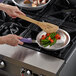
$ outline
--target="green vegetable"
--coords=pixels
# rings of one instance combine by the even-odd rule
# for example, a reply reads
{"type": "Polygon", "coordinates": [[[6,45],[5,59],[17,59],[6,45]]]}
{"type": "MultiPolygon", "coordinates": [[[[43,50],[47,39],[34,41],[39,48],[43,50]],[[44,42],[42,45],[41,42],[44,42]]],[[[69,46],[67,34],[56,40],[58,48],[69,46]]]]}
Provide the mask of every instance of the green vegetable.
{"type": "Polygon", "coordinates": [[[48,47],[46,46],[50,45],[50,42],[48,42],[48,43],[43,45],[44,47],[48,47]]]}
{"type": "Polygon", "coordinates": [[[55,32],[53,33],[52,33],[44,39],[42,39],[40,40],[40,44],[44,46],[45,47],[47,47],[49,44],[51,46],[55,44],[57,40],[56,41],[55,35],[58,33],[55,32]],[[54,42],[52,44],[50,40],[47,39],[49,38],[50,36],[52,40],[53,38],[54,42]]]}
{"type": "Polygon", "coordinates": [[[56,42],[57,41],[55,37],[53,40],[55,41],[52,43],[50,43],[50,46],[54,45],[56,42]]]}
{"type": "Polygon", "coordinates": [[[52,38],[54,38],[57,33],[53,32],[55,33],[51,33],[49,36],[52,38]]]}
{"type": "Polygon", "coordinates": [[[50,38],[48,37],[54,38],[57,33],[53,32],[55,33],[51,33],[46,39],[50,38]]]}
{"type": "Polygon", "coordinates": [[[45,40],[41,40],[41,44],[43,45],[48,43],[50,41],[46,39],[45,40]]]}

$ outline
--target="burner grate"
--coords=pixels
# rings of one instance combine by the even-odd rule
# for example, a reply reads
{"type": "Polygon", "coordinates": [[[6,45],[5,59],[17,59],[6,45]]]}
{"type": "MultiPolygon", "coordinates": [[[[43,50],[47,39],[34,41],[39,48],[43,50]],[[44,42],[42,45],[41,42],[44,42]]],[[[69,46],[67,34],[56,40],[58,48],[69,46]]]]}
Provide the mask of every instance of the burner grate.
{"type": "Polygon", "coordinates": [[[26,29],[20,26],[18,26],[20,25],[12,22],[5,22],[7,23],[3,23],[0,28],[1,35],[14,34],[21,35],[19,34],[25,30],[26,29]]]}
{"type": "MultiPolygon", "coordinates": [[[[25,10],[21,8],[19,9],[22,10],[25,14],[26,12],[26,15],[34,19],[41,21],[43,21],[55,24],[59,26],[61,28],[65,30],[70,34],[71,40],[68,46],[60,50],[56,51],[49,51],[39,47],[38,44],[34,43],[28,44],[29,43],[24,43],[24,45],[23,46],[37,51],[50,55],[63,59],[66,59],[73,50],[75,48],[76,38],[76,16],[74,12],[66,12],[62,11],[65,10],[70,9],[70,7],[67,3],[66,0],[51,0],[55,2],[53,4],[53,2],[49,4],[44,8],[40,10],[36,11],[31,11],[25,10]]],[[[36,38],[37,34],[41,31],[40,27],[39,27],[36,25],[30,23],[26,21],[22,20],[18,18],[14,19],[11,18],[3,12],[1,10],[0,12],[0,31],[1,35],[6,35],[11,33],[12,34],[16,34],[21,36],[27,38],[31,37],[32,39],[36,40],[36,38]]],[[[13,5],[15,4],[11,3],[11,1],[7,2],[9,1],[4,1],[8,4],[13,5]]]]}
{"type": "Polygon", "coordinates": [[[0,31],[1,35],[0,33],[1,36],[9,34],[15,34],[20,35],[25,29],[26,31],[28,27],[29,29],[30,22],[28,22],[18,18],[14,19],[10,17],[5,13],[2,11],[0,11],[0,31]]]}

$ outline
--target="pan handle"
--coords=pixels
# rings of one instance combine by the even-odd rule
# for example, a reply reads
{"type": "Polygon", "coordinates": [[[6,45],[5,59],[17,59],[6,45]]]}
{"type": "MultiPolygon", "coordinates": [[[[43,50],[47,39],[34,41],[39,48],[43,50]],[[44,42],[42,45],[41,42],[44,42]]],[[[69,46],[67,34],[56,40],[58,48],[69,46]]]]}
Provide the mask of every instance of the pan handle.
{"type": "Polygon", "coordinates": [[[30,38],[23,38],[19,40],[26,43],[32,43],[32,39],[30,38]]]}

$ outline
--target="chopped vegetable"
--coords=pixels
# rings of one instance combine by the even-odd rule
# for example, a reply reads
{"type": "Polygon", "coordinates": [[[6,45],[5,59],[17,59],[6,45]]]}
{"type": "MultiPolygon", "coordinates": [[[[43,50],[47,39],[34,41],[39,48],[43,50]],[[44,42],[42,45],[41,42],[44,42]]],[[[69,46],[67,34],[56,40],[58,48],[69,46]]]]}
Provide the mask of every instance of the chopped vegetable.
{"type": "Polygon", "coordinates": [[[55,40],[51,39],[50,42],[53,43],[54,41],[55,40]]]}
{"type": "Polygon", "coordinates": [[[24,0],[24,4],[30,4],[31,3],[30,0],[24,0]]]}
{"type": "Polygon", "coordinates": [[[58,34],[56,34],[55,37],[57,39],[61,39],[61,36],[58,34]]]}
{"type": "Polygon", "coordinates": [[[50,34],[51,33],[47,33],[46,36],[49,36],[50,34]]]}
{"type": "Polygon", "coordinates": [[[55,37],[53,40],[55,41],[52,43],[50,43],[50,46],[54,45],[56,42],[57,41],[55,37]]]}
{"type": "Polygon", "coordinates": [[[61,37],[58,33],[54,32],[55,33],[47,33],[46,35],[42,35],[41,39],[40,40],[40,44],[44,46],[45,47],[47,47],[49,44],[51,46],[55,44],[58,39],[61,39],[61,37]]]}
{"type": "Polygon", "coordinates": [[[43,34],[41,39],[45,39],[47,37],[44,35],[43,34]]]}
{"type": "Polygon", "coordinates": [[[46,38],[43,37],[40,39],[44,40],[46,38]]]}
{"type": "Polygon", "coordinates": [[[54,38],[57,33],[53,32],[55,33],[51,33],[49,36],[52,38],[54,38]]]}
{"type": "Polygon", "coordinates": [[[37,7],[37,5],[33,3],[32,2],[32,7],[37,7]]]}
{"type": "Polygon", "coordinates": [[[41,36],[46,38],[46,36],[44,35],[41,36]]]}
{"type": "Polygon", "coordinates": [[[49,36],[48,40],[51,40],[51,37],[49,36]]]}

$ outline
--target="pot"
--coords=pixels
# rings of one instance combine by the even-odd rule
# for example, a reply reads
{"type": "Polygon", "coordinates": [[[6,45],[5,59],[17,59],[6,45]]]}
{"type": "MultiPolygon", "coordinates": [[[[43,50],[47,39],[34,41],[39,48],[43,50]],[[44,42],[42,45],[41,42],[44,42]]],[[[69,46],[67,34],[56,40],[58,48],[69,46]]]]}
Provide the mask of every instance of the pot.
{"type": "Polygon", "coordinates": [[[57,41],[54,45],[45,47],[40,44],[40,40],[42,36],[42,35],[46,35],[46,32],[42,31],[37,35],[36,40],[32,40],[31,38],[24,38],[19,41],[21,41],[27,43],[37,43],[40,47],[50,51],[53,50],[58,50],[64,48],[69,44],[70,40],[70,36],[67,32],[62,29],[60,29],[56,32],[60,34],[61,38],[62,39],[58,40],[57,41]]]}
{"type": "Polygon", "coordinates": [[[48,0],[46,4],[43,4],[36,7],[32,7],[32,3],[34,1],[30,0],[32,2],[30,4],[24,4],[24,0],[12,0],[13,2],[14,4],[15,2],[15,6],[16,5],[23,8],[23,9],[30,10],[38,10],[46,6],[51,0],[48,0]]]}

